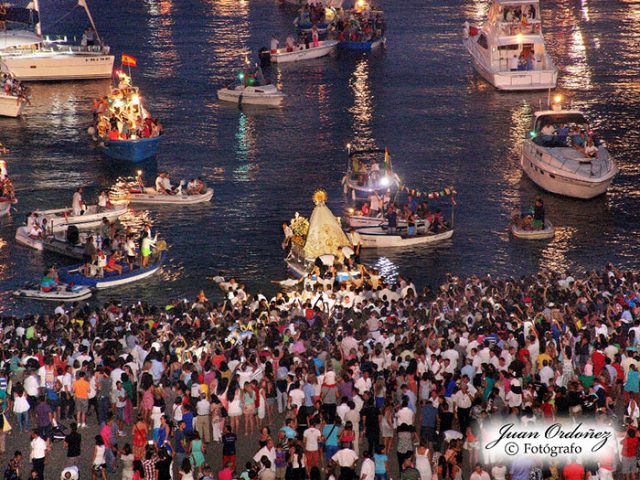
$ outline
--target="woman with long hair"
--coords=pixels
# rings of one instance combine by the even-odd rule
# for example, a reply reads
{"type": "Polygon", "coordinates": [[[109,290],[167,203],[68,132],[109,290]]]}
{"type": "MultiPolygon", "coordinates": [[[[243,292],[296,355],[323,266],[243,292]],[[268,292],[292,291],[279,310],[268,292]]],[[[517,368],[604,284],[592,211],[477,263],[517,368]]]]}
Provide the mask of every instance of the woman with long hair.
{"type": "Polygon", "coordinates": [[[145,422],[142,414],[138,414],[136,423],[132,426],[133,448],[133,452],[135,460],[141,460],[144,458],[146,445],[147,445],[148,429],[146,422],[145,422]]]}
{"type": "Polygon", "coordinates": [[[242,414],[242,407],[241,398],[242,394],[237,380],[237,376],[234,376],[229,385],[227,393],[227,397],[229,405],[228,412],[233,432],[239,432],[240,417],[242,414]]]}
{"type": "Polygon", "coordinates": [[[253,434],[255,425],[256,401],[256,393],[251,382],[246,382],[242,391],[242,398],[244,422],[244,434],[249,435],[253,434]]]}

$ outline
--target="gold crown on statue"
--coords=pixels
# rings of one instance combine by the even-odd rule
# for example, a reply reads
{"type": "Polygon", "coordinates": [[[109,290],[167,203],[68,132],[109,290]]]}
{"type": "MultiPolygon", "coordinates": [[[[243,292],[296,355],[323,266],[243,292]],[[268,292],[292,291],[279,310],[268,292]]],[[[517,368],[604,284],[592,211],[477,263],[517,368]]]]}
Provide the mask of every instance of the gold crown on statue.
{"type": "Polygon", "coordinates": [[[322,189],[318,189],[320,190],[315,191],[313,195],[313,199],[314,203],[316,206],[325,204],[327,199],[327,192],[322,189]]]}

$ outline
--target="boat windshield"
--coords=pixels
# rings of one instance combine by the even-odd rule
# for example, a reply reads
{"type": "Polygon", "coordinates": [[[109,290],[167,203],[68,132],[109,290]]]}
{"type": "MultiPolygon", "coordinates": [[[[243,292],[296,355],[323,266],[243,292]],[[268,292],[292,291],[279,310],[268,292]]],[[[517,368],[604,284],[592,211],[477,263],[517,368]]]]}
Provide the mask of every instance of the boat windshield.
{"type": "Polygon", "coordinates": [[[557,113],[539,116],[536,120],[534,129],[531,133],[534,142],[540,146],[549,147],[563,147],[572,146],[582,150],[586,147],[595,147],[599,146],[600,142],[595,133],[591,131],[588,122],[582,114],[574,112],[575,113],[557,113]]]}

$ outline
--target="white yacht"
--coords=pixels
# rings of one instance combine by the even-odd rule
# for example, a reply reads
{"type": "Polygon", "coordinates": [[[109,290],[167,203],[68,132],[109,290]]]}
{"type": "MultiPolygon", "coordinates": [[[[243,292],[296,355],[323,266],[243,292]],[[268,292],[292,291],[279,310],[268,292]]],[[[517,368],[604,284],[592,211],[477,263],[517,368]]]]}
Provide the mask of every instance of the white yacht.
{"type": "Polygon", "coordinates": [[[480,27],[471,26],[466,22],[463,33],[464,37],[463,43],[471,55],[474,66],[481,76],[499,90],[523,91],[528,90],[542,90],[556,87],[558,72],[551,57],[546,51],[542,29],[540,6],[538,0],[494,0],[489,10],[487,22],[480,27]]]}
{"type": "Polygon", "coordinates": [[[112,74],[114,56],[110,54],[110,48],[104,45],[96,30],[94,22],[85,0],[78,0],[78,5],[84,8],[93,29],[95,38],[86,45],[74,45],[69,43],[67,37],[53,39],[42,35],[41,22],[38,0],[34,0],[29,6],[34,8],[21,9],[5,7],[5,16],[0,21],[5,27],[0,33],[0,59],[18,80],[37,81],[50,81],[110,78],[112,74]],[[34,30],[27,29],[26,25],[34,24],[34,30]],[[11,16],[12,10],[17,15],[11,16]]]}
{"type": "Polygon", "coordinates": [[[610,155],[604,143],[591,131],[583,113],[577,110],[564,110],[556,103],[551,110],[538,111],[534,113],[533,128],[523,145],[521,164],[523,170],[533,182],[547,191],[565,196],[583,199],[590,199],[605,193],[618,171],[615,161],[610,155]]]}

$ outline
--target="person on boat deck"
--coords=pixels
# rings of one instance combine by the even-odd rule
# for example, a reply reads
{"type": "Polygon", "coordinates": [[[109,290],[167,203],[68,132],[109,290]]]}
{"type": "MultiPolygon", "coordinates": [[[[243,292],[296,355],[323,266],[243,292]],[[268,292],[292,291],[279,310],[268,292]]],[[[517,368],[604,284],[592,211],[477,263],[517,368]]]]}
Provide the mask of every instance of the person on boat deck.
{"type": "Polygon", "coordinates": [[[312,28],[312,44],[314,48],[317,47],[319,47],[319,36],[318,29],[316,25],[313,25],[312,28]]]}
{"type": "Polygon", "coordinates": [[[94,236],[89,236],[86,240],[84,247],[83,253],[84,267],[84,276],[90,276],[91,266],[97,257],[97,249],[94,240],[94,236]]]}
{"type": "Polygon", "coordinates": [[[279,46],[279,41],[276,36],[277,35],[273,34],[270,43],[270,53],[272,54],[276,54],[278,50],[279,46]]]}
{"type": "Polygon", "coordinates": [[[256,64],[255,82],[255,86],[262,86],[266,84],[265,78],[262,69],[260,65],[256,64]]]}
{"type": "Polygon", "coordinates": [[[157,192],[168,195],[172,193],[172,187],[167,172],[161,171],[155,181],[155,187],[157,192]]]}
{"type": "Polygon", "coordinates": [[[50,276],[51,270],[49,269],[44,275],[40,282],[40,290],[44,292],[49,292],[55,289],[57,285],[57,283],[55,279],[50,276]]]}
{"type": "Polygon", "coordinates": [[[289,34],[286,39],[285,46],[286,44],[286,51],[289,52],[293,52],[295,47],[295,41],[292,35],[290,34],[289,34]]]}
{"type": "Polygon", "coordinates": [[[380,175],[380,170],[378,162],[373,161],[370,168],[370,175],[369,173],[372,182],[376,182],[380,175]]]}
{"type": "Polygon", "coordinates": [[[150,258],[152,246],[155,246],[155,241],[150,237],[149,233],[145,231],[142,235],[140,252],[141,256],[141,262],[142,268],[148,267],[150,258]]]}
{"type": "Polygon", "coordinates": [[[557,141],[560,146],[565,146],[569,135],[569,129],[567,125],[563,123],[560,126],[557,130],[557,141]]]}
{"type": "Polygon", "coordinates": [[[118,274],[118,275],[122,275],[123,271],[123,266],[118,263],[121,258],[119,251],[114,251],[110,257],[108,258],[106,266],[104,268],[104,272],[114,272],[118,274]]]}
{"type": "Polygon", "coordinates": [[[407,205],[411,212],[415,214],[417,211],[418,207],[418,203],[417,199],[413,196],[412,195],[408,195],[407,200],[407,205]]]}
{"type": "Polygon", "coordinates": [[[284,239],[282,243],[282,247],[284,251],[289,251],[291,247],[291,243],[294,235],[293,231],[289,224],[286,223],[286,222],[282,224],[282,228],[284,235],[284,239]]]}
{"type": "Polygon", "coordinates": [[[361,212],[363,216],[370,216],[371,212],[369,205],[366,201],[362,206],[361,208],[361,212]]]}
{"type": "Polygon", "coordinates": [[[541,197],[537,197],[535,201],[534,208],[534,212],[532,226],[535,228],[543,229],[545,222],[545,210],[543,201],[541,197]]]}
{"type": "Polygon", "coordinates": [[[551,123],[546,123],[541,130],[542,140],[544,143],[548,143],[553,141],[553,137],[556,132],[555,128],[554,127],[551,123]]]}
{"type": "Polygon", "coordinates": [[[408,236],[415,236],[417,232],[416,225],[416,215],[409,208],[409,211],[406,218],[408,227],[407,232],[408,236]]]}
{"type": "Polygon", "coordinates": [[[97,271],[96,273],[98,277],[103,277],[104,275],[104,270],[107,265],[107,257],[103,250],[99,250],[97,251],[96,262],[97,271]]]}
{"type": "Polygon", "coordinates": [[[369,201],[370,199],[370,204],[371,210],[370,215],[375,217],[378,216],[381,211],[382,207],[382,199],[378,194],[378,193],[374,191],[370,196],[369,201]]]}
{"type": "Polygon", "coordinates": [[[392,203],[388,208],[386,216],[388,225],[388,232],[395,235],[397,227],[397,217],[398,215],[395,207],[392,203]]]}
{"type": "Polygon", "coordinates": [[[598,149],[595,145],[593,139],[590,137],[588,137],[586,145],[584,149],[584,152],[587,157],[594,157],[597,155],[598,149]]]}
{"type": "Polygon", "coordinates": [[[79,187],[74,193],[72,199],[72,210],[74,216],[81,216],[84,212],[82,195],[83,191],[83,187],[79,187]]]}
{"type": "Polygon", "coordinates": [[[101,191],[98,197],[97,212],[100,213],[106,211],[108,207],[109,198],[107,192],[103,190],[104,191],[101,191]]]}
{"type": "Polygon", "coordinates": [[[349,241],[351,242],[354,252],[355,260],[358,264],[360,261],[360,255],[362,244],[361,237],[355,228],[351,227],[348,235],[349,241]]]}
{"type": "Polygon", "coordinates": [[[510,59],[509,63],[509,67],[510,71],[518,71],[519,61],[518,57],[515,53],[511,59],[510,59]]]}
{"type": "Polygon", "coordinates": [[[586,142],[586,135],[584,130],[576,126],[571,136],[572,143],[575,149],[580,149],[584,147],[586,142]]]}
{"type": "Polygon", "coordinates": [[[136,259],[136,247],[133,234],[129,234],[124,245],[126,253],[127,258],[127,262],[130,273],[134,268],[134,263],[136,259]]]}

